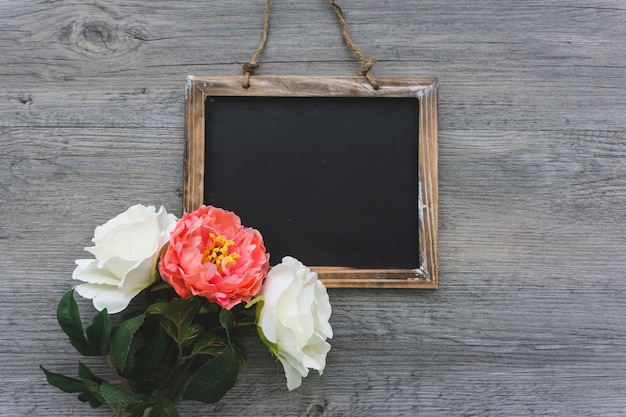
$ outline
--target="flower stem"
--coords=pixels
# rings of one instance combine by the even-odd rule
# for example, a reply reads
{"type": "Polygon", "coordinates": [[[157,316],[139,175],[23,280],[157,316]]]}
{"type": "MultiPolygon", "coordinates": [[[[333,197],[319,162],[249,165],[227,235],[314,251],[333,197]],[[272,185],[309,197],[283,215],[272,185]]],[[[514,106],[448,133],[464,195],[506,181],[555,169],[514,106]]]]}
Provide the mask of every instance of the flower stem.
{"type": "Polygon", "coordinates": [[[176,348],[178,351],[177,357],[173,367],[172,367],[170,371],[163,381],[161,385],[161,386],[165,386],[171,380],[175,373],[180,363],[181,359],[183,359],[183,348],[181,343],[176,343],[176,348]]]}
{"type": "Polygon", "coordinates": [[[168,397],[172,401],[177,394],[182,384],[187,377],[190,368],[195,359],[196,358],[192,357],[187,359],[184,366],[177,379],[173,387],[168,396],[168,397]]]}
{"type": "Polygon", "coordinates": [[[235,327],[238,328],[243,327],[247,327],[256,326],[256,323],[252,321],[253,322],[239,322],[235,323],[235,327]]]}
{"type": "Polygon", "coordinates": [[[115,366],[112,361],[110,355],[106,355],[106,360],[109,367],[112,372],[120,385],[123,387],[121,388],[127,389],[126,383],[126,379],[121,376],[117,371],[115,366]]]}

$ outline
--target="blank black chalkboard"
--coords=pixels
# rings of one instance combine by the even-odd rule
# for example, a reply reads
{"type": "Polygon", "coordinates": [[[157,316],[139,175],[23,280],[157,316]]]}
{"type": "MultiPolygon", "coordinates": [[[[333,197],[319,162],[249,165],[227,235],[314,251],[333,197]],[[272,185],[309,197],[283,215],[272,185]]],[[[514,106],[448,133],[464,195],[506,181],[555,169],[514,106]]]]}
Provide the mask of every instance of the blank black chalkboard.
{"type": "Polygon", "coordinates": [[[274,265],[285,255],[295,256],[309,266],[339,266],[359,268],[414,268],[418,263],[418,180],[417,176],[419,103],[416,98],[378,97],[207,97],[205,105],[205,162],[204,203],[232,210],[240,216],[244,225],[260,229],[274,265]]]}
{"type": "Polygon", "coordinates": [[[377,77],[379,88],[375,90],[364,77],[260,76],[253,76],[245,87],[244,76],[188,76],[185,94],[185,164],[183,190],[184,211],[192,211],[204,203],[220,207],[240,215],[244,225],[258,229],[262,233],[273,266],[285,255],[294,256],[313,269],[327,287],[438,288],[437,241],[438,206],[437,153],[438,120],[437,115],[437,80],[433,78],[377,77]]]}

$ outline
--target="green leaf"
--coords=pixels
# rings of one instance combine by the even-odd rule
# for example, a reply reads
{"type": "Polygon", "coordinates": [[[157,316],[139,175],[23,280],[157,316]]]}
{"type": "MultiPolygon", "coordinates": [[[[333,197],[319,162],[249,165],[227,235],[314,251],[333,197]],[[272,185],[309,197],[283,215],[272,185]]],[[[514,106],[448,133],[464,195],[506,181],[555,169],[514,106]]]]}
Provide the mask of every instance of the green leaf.
{"type": "Polygon", "coordinates": [[[100,349],[91,345],[88,341],[83,342],[72,339],[70,339],[70,343],[74,346],[79,353],[85,356],[102,356],[100,353],[100,349]]]}
{"type": "Polygon", "coordinates": [[[96,408],[104,404],[99,397],[94,396],[86,386],[84,380],[89,380],[88,384],[94,382],[98,385],[102,384],[104,380],[94,375],[92,371],[84,364],[79,362],[78,373],[79,377],[83,380],[84,392],[79,395],[78,398],[80,401],[89,403],[91,407],[96,408]]]}
{"type": "Polygon", "coordinates": [[[124,375],[127,379],[133,391],[141,393],[148,394],[159,387],[175,363],[178,350],[174,342],[166,333],[162,327],[156,326],[153,336],[146,346],[141,347],[136,353],[133,364],[129,371],[124,375]]]}
{"type": "Polygon", "coordinates": [[[108,383],[99,384],[93,381],[89,380],[84,380],[83,382],[88,389],[90,394],[91,394],[99,401],[104,404],[106,404],[115,412],[116,416],[121,417],[121,404],[107,402],[102,393],[102,387],[108,383]]]}
{"type": "Polygon", "coordinates": [[[185,347],[190,345],[200,336],[205,333],[205,328],[200,324],[193,324],[187,328],[182,336],[184,340],[181,345],[185,347]]]}
{"type": "Polygon", "coordinates": [[[175,406],[171,400],[157,393],[156,398],[158,409],[161,417],[181,417],[177,410],[175,406]]]}
{"type": "Polygon", "coordinates": [[[106,401],[102,395],[100,391],[100,386],[101,385],[96,382],[89,379],[83,379],[83,383],[87,389],[87,392],[92,395],[99,401],[103,404],[106,404],[106,401]]]}
{"type": "Polygon", "coordinates": [[[111,350],[113,358],[119,369],[126,370],[128,363],[128,355],[132,341],[134,335],[144,322],[145,314],[140,315],[123,322],[114,328],[111,346],[111,350]]]}
{"type": "Polygon", "coordinates": [[[78,399],[83,402],[88,402],[91,407],[95,408],[100,407],[104,402],[101,395],[96,396],[86,387],[90,384],[101,385],[104,381],[104,379],[96,377],[92,371],[84,363],[78,362],[78,376],[83,380],[83,384],[85,388],[84,392],[78,396],[78,399]]]}
{"type": "Polygon", "coordinates": [[[100,388],[100,392],[107,404],[113,407],[116,404],[121,404],[138,403],[142,401],[141,397],[140,397],[133,393],[125,390],[119,387],[112,385],[105,381],[100,388]]]}
{"type": "Polygon", "coordinates": [[[97,398],[90,392],[86,390],[86,391],[78,395],[78,399],[82,402],[88,402],[92,408],[96,408],[99,407],[105,403],[103,402],[97,398]]]}
{"type": "Polygon", "coordinates": [[[183,400],[191,400],[200,401],[206,403],[214,403],[220,400],[235,384],[240,370],[243,369],[241,362],[246,360],[241,355],[233,346],[227,345],[222,354],[199,368],[192,376],[182,395],[183,400]]]}
{"type": "Polygon", "coordinates": [[[86,388],[82,380],[77,379],[73,378],[57,373],[49,371],[40,365],[40,369],[43,371],[46,376],[47,382],[51,385],[56,387],[67,393],[85,392],[86,388]]]}
{"type": "Polygon", "coordinates": [[[200,302],[194,297],[192,298],[174,298],[169,303],[165,302],[159,302],[149,306],[147,312],[150,314],[155,315],[166,332],[179,344],[185,346],[190,344],[194,339],[198,337],[205,331],[201,325],[192,323],[200,308],[200,302]]]}
{"type": "Polygon", "coordinates": [[[232,312],[226,309],[222,308],[220,312],[219,317],[220,324],[226,331],[227,337],[230,342],[230,337],[232,330],[234,326],[234,316],[232,312]]]}
{"type": "Polygon", "coordinates": [[[127,405],[126,409],[127,417],[143,417],[152,415],[152,408],[156,406],[158,401],[153,397],[146,397],[139,403],[132,403],[127,405]]]}
{"type": "Polygon", "coordinates": [[[94,375],[92,371],[85,365],[84,364],[79,362],[78,372],[78,376],[82,379],[84,380],[86,379],[94,381],[99,384],[100,384],[105,381],[104,380],[94,375]]]}
{"type": "Polygon", "coordinates": [[[98,349],[100,355],[105,356],[110,352],[111,336],[109,319],[107,309],[103,309],[91,321],[86,328],[86,334],[90,344],[98,349]]]}
{"type": "Polygon", "coordinates": [[[89,356],[100,356],[100,349],[89,342],[86,338],[84,333],[80,315],[76,302],[73,296],[74,290],[72,289],[65,294],[61,299],[57,308],[57,319],[60,326],[69,338],[71,343],[82,355],[89,356]]]}
{"type": "Polygon", "coordinates": [[[226,344],[222,338],[217,336],[210,333],[205,333],[197,339],[193,345],[192,350],[190,356],[194,356],[200,354],[205,354],[215,356],[219,355],[223,351],[226,344]]]}
{"type": "Polygon", "coordinates": [[[83,380],[68,377],[61,374],[51,372],[47,370],[42,366],[39,366],[45,374],[48,382],[49,383],[65,392],[75,393],[79,391],[78,399],[83,402],[89,402],[90,406],[94,408],[101,406],[104,402],[100,400],[90,392],[89,384],[98,384],[89,380],[86,384],[84,375],[91,375],[95,379],[99,381],[103,381],[99,378],[95,377],[85,365],[79,363],[79,375],[83,380]]]}
{"type": "Polygon", "coordinates": [[[247,357],[245,353],[241,348],[236,345],[232,345],[233,349],[235,350],[237,355],[239,356],[238,373],[239,374],[244,371],[245,368],[247,363],[247,357]]]}
{"type": "Polygon", "coordinates": [[[70,339],[85,339],[84,335],[77,304],[76,303],[73,296],[74,290],[72,289],[65,293],[59,302],[57,309],[57,319],[62,329],[70,339]]]}
{"type": "Polygon", "coordinates": [[[106,403],[100,394],[99,387],[103,380],[99,378],[95,378],[98,380],[83,379],[84,391],[79,396],[78,394],[78,399],[83,402],[88,402],[92,408],[96,408],[106,403]]]}

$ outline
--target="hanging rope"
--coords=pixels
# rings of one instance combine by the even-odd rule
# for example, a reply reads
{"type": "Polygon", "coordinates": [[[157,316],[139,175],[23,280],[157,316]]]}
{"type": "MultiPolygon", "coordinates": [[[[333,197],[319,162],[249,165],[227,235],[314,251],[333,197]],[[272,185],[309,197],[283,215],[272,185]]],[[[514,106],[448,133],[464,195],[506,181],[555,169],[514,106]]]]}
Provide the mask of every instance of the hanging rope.
{"type": "Polygon", "coordinates": [[[266,0],[265,6],[264,17],[264,21],[262,37],[261,42],[259,46],[254,53],[249,63],[244,64],[242,67],[243,72],[245,77],[243,85],[246,89],[250,87],[250,78],[256,71],[259,67],[257,61],[262,53],[266,45],[269,33],[270,5],[270,0],[266,0]]]}
{"type": "MultiPolygon", "coordinates": [[[[346,44],[352,51],[357,58],[361,61],[362,65],[360,71],[360,75],[365,77],[375,90],[379,90],[379,85],[371,73],[372,68],[377,63],[377,58],[373,56],[367,59],[353,42],[342,10],[335,0],[329,0],[334,9],[338,18],[343,38],[346,44]]],[[[243,88],[250,88],[250,77],[255,74],[259,67],[258,61],[266,45],[269,34],[270,6],[270,0],[266,0],[265,5],[263,31],[261,41],[259,46],[255,51],[251,59],[248,63],[242,65],[242,69],[244,76],[243,88]]]]}
{"type": "Polygon", "coordinates": [[[368,59],[366,58],[354,43],[351,38],[347,24],[342,10],[335,0],[329,0],[334,9],[338,18],[343,38],[346,44],[353,52],[357,58],[361,61],[362,65],[360,72],[360,76],[365,76],[374,89],[378,91],[379,85],[371,73],[372,68],[377,63],[377,58],[373,56],[368,59]]]}

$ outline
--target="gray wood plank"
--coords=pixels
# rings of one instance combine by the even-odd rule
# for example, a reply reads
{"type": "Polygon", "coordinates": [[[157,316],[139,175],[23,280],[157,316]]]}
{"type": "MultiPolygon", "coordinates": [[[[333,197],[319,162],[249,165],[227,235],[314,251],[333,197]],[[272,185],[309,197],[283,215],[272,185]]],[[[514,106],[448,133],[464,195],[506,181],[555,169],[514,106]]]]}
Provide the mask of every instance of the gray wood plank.
{"type": "MultiPolygon", "coordinates": [[[[239,384],[217,405],[184,404],[183,415],[342,416],[621,416],[626,408],[626,220],[626,52],[626,5],[623,0],[483,1],[476,2],[340,0],[355,41],[366,55],[379,56],[373,74],[395,76],[438,76],[440,81],[439,222],[440,290],[432,291],[330,289],[335,336],[324,376],[309,375],[301,388],[288,394],[282,371],[252,334],[243,339],[250,362],[239,384]]],[[[184,79],[187,74],[237,74],[258,44],[262,23],[263,1],[68,0],[64,1],[3,0],[0,4],[0,255],[3,289],[0,295],[0,376],[0,416],[109,416],[108,410],[94,410],[46,384],[38,364],[57,372],[75,373],[79,358],[55,324],[54,312],[58,299],[70,286],[74,260],[83,256],[95,227],[135,203],[162,205],[179,216],[181,209],[184,79]]],[[[260,75],[354,75],[360,66],[345,48],[328,2],[273,1],[271,32],[260,75]]],[[[108,372],[98,360],[85,359],[98,372],[108,372]]],[[[89,301],[79,300],[86,317],[91,310],[89,301]]]]}
{"type": "MultiPolygon", "coordinates": [[[[626,86],[626,71],[620,57],[625,56],[626,12],[619,2],[589,2],[583,7],[571,2],[553,2],[542,6],[529,2],[483,2],[476,4],[457,2],[385,3],[348,1],[344,6],[355,40],[367,55],[377,55],[381,61],[374,73],[402,76],[438,76],[441,80],[441,125],[452,128],[549,129],[561,128],[595,130],[598,123],[613,131],[625,128],[618,109],[626,105],[622,92],[626,86]]],[[[112,2],[19,3],[7,2],[0,11],[6,18],[0,50],[3,59],[0,126],[180,126],[182,83],[187,74],[237,75],[258,44],[262,22],[262,4],[244,1],[226,3],[189,1],[179,8],[164,2],[154,2],[148,14],[140,2],[112,2]]],[[[262,74],[329,75],[354,75],[359,65],[343,45],[331,11],[325,1],[304,5],[293,1],[275,3],[270,39],[262,60],[262,74]]]]}

